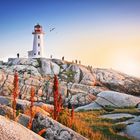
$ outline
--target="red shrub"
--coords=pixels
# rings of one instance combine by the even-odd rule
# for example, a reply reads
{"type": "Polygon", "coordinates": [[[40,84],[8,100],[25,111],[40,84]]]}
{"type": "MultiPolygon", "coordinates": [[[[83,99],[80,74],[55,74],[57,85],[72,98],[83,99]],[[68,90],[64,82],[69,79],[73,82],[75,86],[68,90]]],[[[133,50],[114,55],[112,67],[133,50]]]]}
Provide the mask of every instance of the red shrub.
{"type": "Polygon", "coordinates": [[[58,114],[59,116],[60,111],[61,113],[62,105],[62,97],[60,93],[58,101],[58,109],[57,107],[58,114]]]}
{"type": "Polygon", "coordinates": [[[33,87],[31,87],[30,95],[31,93],[30,100],[31,104],[30,105],[30,118],[28,126],[28,127],[30,130],[32,126],[33,116],[34,118],[33,114],[34,116],[33,109],[33,105],[34,101],[35,91],[33,87]]]}
{"type": "Polygon", "coordinates": [[[16,99],[18,96],[18,89],[19,83],[18,74],[15,70],[13,85],[14,85],[13,92],[13,100],[12,104],[13,112],[13,120],[15,120],[16,116],[16,99]]]}
{"type": "Polygon", "coordinates": [[[54,87],[53,88],[54,92],[53,90],[54,104],[54,114],[53,115],[55,116],[53,116],[55,120],[57,120],[58,114],[57,112],[58,108],[57,109],[58,105],[58,80],[56,74],[54,77],[54,87]]]}
{"type": "Polygon", "coordinates": [[[53,90],[54,104],[54,108],[53,117],[56,121],[57,120],[62,107],[62,97],[60,93],[59,95],[58,83],[58,79],[56,75],[54,75],[54,83],[53,90]]]}

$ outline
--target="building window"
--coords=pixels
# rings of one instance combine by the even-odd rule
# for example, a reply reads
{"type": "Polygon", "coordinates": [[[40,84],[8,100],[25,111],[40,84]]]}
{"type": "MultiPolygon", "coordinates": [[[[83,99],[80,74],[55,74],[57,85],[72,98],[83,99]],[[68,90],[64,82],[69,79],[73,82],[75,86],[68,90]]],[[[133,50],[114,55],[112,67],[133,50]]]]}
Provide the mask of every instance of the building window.
{"type": "Polygon", "coordinates": [[[40,43],[38,43],[38,47],[40,47],[40,43]]]}
{"type": "Polygon", "coordinates": [[[40,52],[38,52],[38,55],[40,55],[40,52]]]}
{"type": "Polygon", "coordinates": [[[38,39],[40,39],[40,36],[38,34],[38,39]]]}
{"type": "Polygon", "coordinates": [[[33,54],[36,55],[36,53],[33,54]]]}

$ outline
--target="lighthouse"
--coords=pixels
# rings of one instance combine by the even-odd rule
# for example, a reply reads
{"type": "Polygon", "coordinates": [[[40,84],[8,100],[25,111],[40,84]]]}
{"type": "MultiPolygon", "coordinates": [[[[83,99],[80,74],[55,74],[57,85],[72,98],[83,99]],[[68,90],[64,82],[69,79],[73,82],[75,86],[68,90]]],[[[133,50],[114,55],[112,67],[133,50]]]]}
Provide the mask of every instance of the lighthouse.
{"type": "Polygon", "coordinates": [[[44,38],[43,40],[44,36],[44,33],[41,25],[38,24],[34,26],[34,31],[32,32],[33,36],[33,50],[32,51],[28,51],[28,57],[31,58],[37,58],[45,56],[43,55],[44,51],[44,38]]]}

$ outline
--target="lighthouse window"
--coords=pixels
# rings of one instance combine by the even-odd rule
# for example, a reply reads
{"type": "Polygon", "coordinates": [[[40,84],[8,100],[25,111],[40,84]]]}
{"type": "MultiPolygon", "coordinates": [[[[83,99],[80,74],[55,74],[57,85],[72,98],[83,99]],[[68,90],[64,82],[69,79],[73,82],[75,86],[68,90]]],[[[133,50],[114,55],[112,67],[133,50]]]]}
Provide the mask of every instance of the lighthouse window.
{"type": "Polygon", "coordinates": [[[38,36],[38,39],[40,39],[40,36],[38,36]]]}
{"type": "Polygon", "coordinates": [[[40,43],[38,43],[38,46],[40,46],[40,43]]]}
{"type": "Polygon", "coordinates": [[[38,55],[40,55],[40,52],[38,52],[38,55]]]}

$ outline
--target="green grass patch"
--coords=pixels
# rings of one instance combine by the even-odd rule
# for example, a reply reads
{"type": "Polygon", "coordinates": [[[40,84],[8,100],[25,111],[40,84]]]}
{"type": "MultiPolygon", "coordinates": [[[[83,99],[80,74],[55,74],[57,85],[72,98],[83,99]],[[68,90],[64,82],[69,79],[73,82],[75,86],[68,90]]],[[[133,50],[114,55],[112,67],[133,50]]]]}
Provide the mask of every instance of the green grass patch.
{"type": "Polygon", "coordinates": [[[126,108],[122,109],[116,109],[110,113],[126,113],[134,115],[140,115],[140,110],[139,110],[136,108],[126,108]]]}
{"type": "Polygon", "coordinates": [[[112,128],[114,132],[118,132],[123,131],[126,127],[127,125],[123,123],[119,124],[116,124],[112,125],[112,128]]]}
{"type": "Polygon", "coordinates": [[[128,120],[133,118],[135,117],[123,117],[121,118],[115,119],[105,118],[101,118],[100,121],[103,122],[115,123],[127,121],[128,120]]]}
{"type": "MultiPolygon", "coordinates": [[[[92,126],[93,130],[93,131],[97,132],[95,131],[100,131],[104,136],[110,140],[131,140],[133,139],[126,137],[128,136],[123,136],[119,135],[113,131],[112,127],[108,126],[104,126],[100,127],[102,126],[96,126],[98,125],[94,126],[96,125],[92,126]]],[[[120,129],[124,126],[118,126],[117,128],[117,126],[113,128],[116,130],[120,129]]]]}

